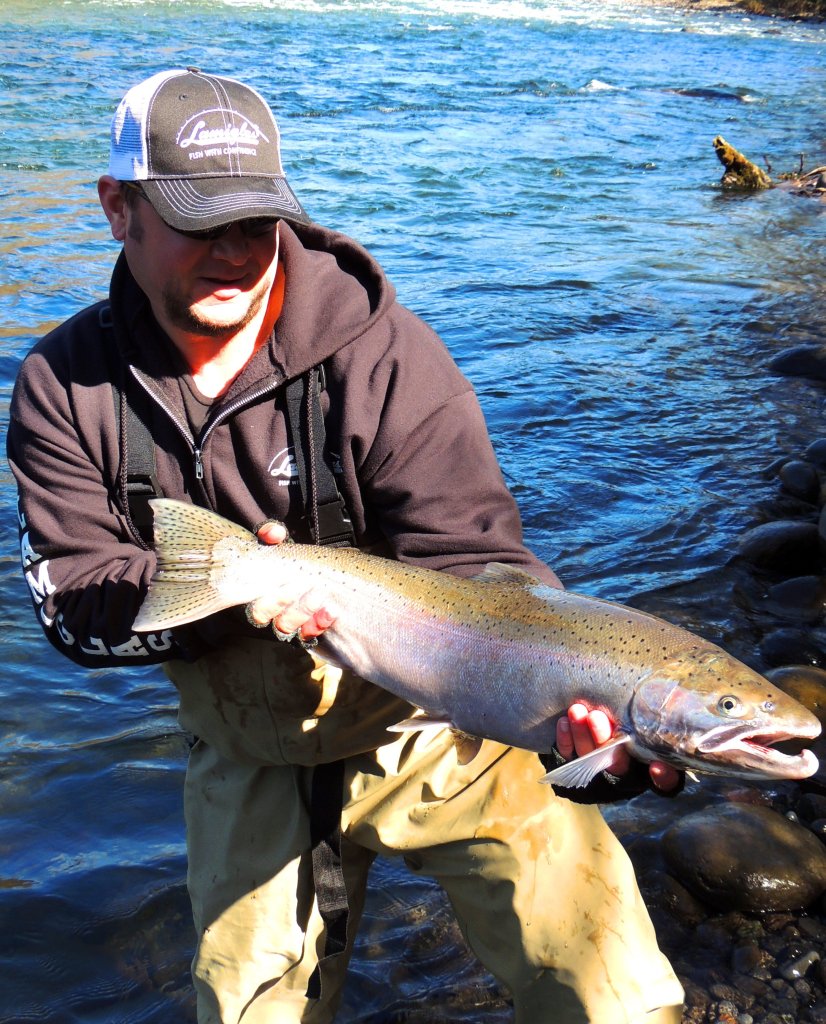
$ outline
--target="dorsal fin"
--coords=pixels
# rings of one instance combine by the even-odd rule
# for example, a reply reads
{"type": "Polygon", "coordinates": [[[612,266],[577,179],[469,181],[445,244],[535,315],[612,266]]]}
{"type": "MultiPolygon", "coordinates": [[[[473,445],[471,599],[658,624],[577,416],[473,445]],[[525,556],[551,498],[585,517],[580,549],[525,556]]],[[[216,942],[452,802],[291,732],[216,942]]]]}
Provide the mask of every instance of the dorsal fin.
{"type": "Polygon", "coordinates": [[[542,583],[537,577],[518,567],[498,562],[492,562],[487,564],[484,570],[473,578],[481,582],[491,583],[506,584],[524,587],[532,587],[542,583]]]}

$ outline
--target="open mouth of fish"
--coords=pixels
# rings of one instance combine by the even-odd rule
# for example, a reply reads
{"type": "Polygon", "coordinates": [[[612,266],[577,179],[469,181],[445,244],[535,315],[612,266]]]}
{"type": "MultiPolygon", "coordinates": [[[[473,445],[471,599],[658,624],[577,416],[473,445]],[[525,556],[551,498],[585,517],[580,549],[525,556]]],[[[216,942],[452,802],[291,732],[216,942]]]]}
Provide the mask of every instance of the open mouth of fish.
{"type": "Polygon", "coordinates": [[[753,768],[763,776],[771,775],[777,778],[796,779],[808,778],[818,770],[819,764],[816,755],[809,749],[800,749],[803,741],[816,739],[820,732],[810,729],[795,734],[752,731],[739,731],[734,729],[716,731],[702,740],[695,749],[707,759],[743,768],[753,768]],[[778,744],[785,744],[789,750],[779,749],[778,744]]]}

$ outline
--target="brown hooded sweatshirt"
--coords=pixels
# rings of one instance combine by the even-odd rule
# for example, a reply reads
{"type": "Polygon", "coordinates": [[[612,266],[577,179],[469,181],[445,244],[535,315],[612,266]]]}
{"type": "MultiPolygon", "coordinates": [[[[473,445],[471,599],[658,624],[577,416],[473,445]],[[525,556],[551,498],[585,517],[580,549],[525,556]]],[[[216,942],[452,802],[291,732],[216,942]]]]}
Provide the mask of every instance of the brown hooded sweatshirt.
{"type": "Polygon", "coordinates": [[[497,464],[477,400],[437,335],[395,299],[395,291],[374,259],[354,241],[318,225],[291,227],[281,222],[281,243],[287,286],[283,309],[271,337],[212,408],[198,437],[193,437],[185,409],[183,372],[176,351],[158,325],[122,254],[113,272],[109,300],[87,308],[42,339],[24,360],[12,400],[7,453],[18,484],[23,568],[40,622],[49,640],[70,659],[87,666],[139,664],[199,656],[231,633],[247,630],[243,615],[230,612],[161,634],[133,634],[131,625],[152,575],[156,559],[130,528],[121,477],[126,431],[118,426],[112,384],[128,382],[131,403],[148,425],[155,442],[158,480],[164,496],[201,504],[252,530],[266,519],[278,518],[300,536],[304,512],[285,416],[284,384],[323,363],[327,385],[323,396],[329,461],[350,514],[359,547],[379,545],[394,559],[470,576],[493,560],[521,566],[556,585],[556,576],[523,547],[519,516],[497,464]]]}

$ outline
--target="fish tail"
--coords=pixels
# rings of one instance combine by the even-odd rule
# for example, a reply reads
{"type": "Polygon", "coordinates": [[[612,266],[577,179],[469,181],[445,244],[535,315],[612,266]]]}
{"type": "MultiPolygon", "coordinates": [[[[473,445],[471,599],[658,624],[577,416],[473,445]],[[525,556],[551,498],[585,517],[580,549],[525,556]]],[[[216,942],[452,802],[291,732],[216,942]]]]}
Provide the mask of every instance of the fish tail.
{"type": "Polygon", "coordinates": [[[244,598],[225,587],[226,574],[221,571],[244,554],[244,549],[258,548],[254,536],[247,530],[204,508],[170,499],[153,499],[149,501],[154,515],[154,546],[157,557],[157,566],[150,583],[149,591],[133,624],[135,631],[144,632],[171,628],[242,602],[244,598]]]}

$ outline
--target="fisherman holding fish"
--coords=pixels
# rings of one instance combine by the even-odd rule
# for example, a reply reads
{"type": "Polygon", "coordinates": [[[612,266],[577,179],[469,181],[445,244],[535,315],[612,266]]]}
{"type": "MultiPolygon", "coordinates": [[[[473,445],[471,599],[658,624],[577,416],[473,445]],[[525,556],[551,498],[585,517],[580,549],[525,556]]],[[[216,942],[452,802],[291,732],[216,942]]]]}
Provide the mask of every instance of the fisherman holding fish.
{"type": "MultiPolygon", "coordinates": [[[[333,602],[322,582],[297,587],[259,572],[252,597],[239,590],[222,610],[194,622],[200,566],[169,569],[153,551],[147,498],[176,499],[217,513],[289,554],[286,538],[323,546],[322,560],[384,556],[359,562],[359,587],[382,564],[435,576],[459,587],[486,572],[490,585],[564,594],[555,575],[524,547],[517,509],[499,471],[475,395],[436,335],[399,303],[379,264],[355,242],[310,220],[283,176],[277,125],[263,97],[238,81],[186,69],[160,72],[126,92],[113,119],[109,170],[99,180],[99,198],[120,252],[107,299],[84,310],[45,337],[26,358],[15,388],[8,439],[9,459],[19,486],[23,566],[42,628],[59,652],[87,667],[162,664],[180,694],[180,723],[193,738],[185,790],[190,890],[198,939],[193,968],[200,1024],[320,1024],[334,1019],[374,857],[401,857],[411,871],[436,879],[447,893],[472,950],[510,992],[520,1024],[678,1024],[684,993],[657,943],[628,859],[594,805],[572,802],[538,781],[546,771],[535,752],[426,725],[408,701],[354,674],[355,648],[336,665],[318,655],[335,642],[336,620],[360,611],[358,587],[333,602]],[[150,587],[175,572],[184,578],[175,626],[133,624],[150,587]]],[[[564,754],[584,753],[611,735],[612,718],[576,706],[559,744],[564,754]]],[[[430,633],[396,636],[413,665],[428,658],[430,633]]],[[[174,503],[162,536],[173,545],[186,530],[174,503]]],[[[658,765],[660,785],[673,786],[675,770],[658,765]]],[[[456,678],[469,667],[456,658],[456,678]]]]}

